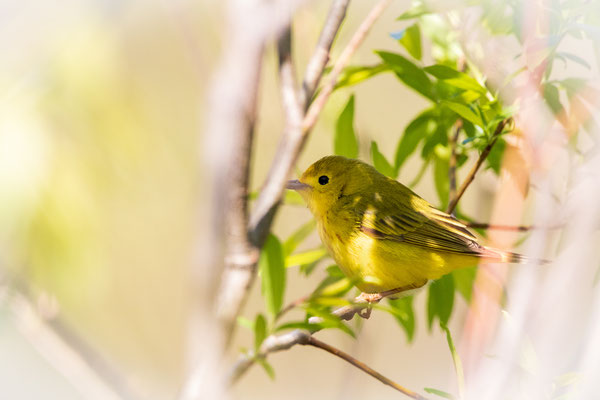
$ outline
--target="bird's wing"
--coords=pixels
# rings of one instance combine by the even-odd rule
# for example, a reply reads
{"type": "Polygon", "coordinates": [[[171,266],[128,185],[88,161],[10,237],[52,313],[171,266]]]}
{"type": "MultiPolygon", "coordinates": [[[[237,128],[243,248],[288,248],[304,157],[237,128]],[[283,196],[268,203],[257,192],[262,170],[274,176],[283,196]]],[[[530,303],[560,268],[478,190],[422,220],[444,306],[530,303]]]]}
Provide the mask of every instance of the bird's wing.
{"type": "Polygon", "coordinates": [[[362,219],[358,222],[362,231],[372,237],[380,239],[397,241],[434,250],[470,255],[479,256],[486,254],[485,248],[477,243],[476,238],[472,233],[468,231],[466,226],[448,214],[436,209],[418,196],[413,195],[403,201],[381,198],[377,201],[371,201],[363,205],[362,219]]]}

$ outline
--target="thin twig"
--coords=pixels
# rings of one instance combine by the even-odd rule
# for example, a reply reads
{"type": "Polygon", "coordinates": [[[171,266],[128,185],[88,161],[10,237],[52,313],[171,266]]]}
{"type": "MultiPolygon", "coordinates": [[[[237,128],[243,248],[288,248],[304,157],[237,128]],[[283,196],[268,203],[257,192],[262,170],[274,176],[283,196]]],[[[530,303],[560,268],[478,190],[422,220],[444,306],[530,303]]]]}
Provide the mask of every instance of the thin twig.
{"type": "Polygon", "coordinates": [[[309,332],[297,329],[285,334],[277,336],[269,336],[262,344],[259,351],[256,355],[242,355],[235,364],[229,376],[229,380],[230,384],[234,384],[255,362],[257,358],[266,358],[268,354],[289,349],[297,344],[306,345],[310,345],[324,350],[343,359],[371,376],[414,399],[421,400],[427,399],[417,393],[405,388],[379,373],[364,363],[335,347],[325,343],[313,337],[309,332]]]}
{"type": "Polygon", "coordinates": [[[364,40],[374,23],[384,11],[386,7],[390,4],[391,0],[381,0],[373,8],[359,27],[348,44],[340,55],[330,73],[328,82],[324,85],[316,98],[311,104],[307,111],[306,116],[303,122],[303,130],[307,132],[314,126],[327,100],[335,87],[340,74],[348,63],[350,59],[364,40]]]}
{"type": "Polygon", "coordinates": [[[457,144],[460,131],[462,127],[462,120],[458,119],[454,124],[454,133],[451,138],[450,145],[451,153],[449,163],[449,199],[452,199],[456,197],[456,178],[457,156],[457,144]]]}
{"type": "Polygon", "coordinates": [[[452,214],[458,203],[468,187],[474,179],[476,174],[497,141],[504,128],[513,118],[508,118],[499,122],[489,142],[480,155],[476,163],[470,171],[455,197],[450,201],[446,212],[452,214]]]}
{"type": "Polygon", "coordinates": [[[330,58],[329,56],[331,47],[343,20],[344,20],[349,2],[349,0],[334,0],[330,9],[324,26],[321,32],[316,49],[314,50],[313,54],[306,67],[304,80],[302,84],[302,90],[300,93],[300,102],[304,111],[306,110],[323,74],[324,69],[330,58]]]}
{"type": "Polygon", "coordinates": [[[420,400],[426,400],[426,398],[421,395],[398,384],[371,368],[367,365],[344,352],[309,335],[307,342],[300,344],[313,346],[324,350],[344,360],[383,383],[413,399],[420,400]]]}

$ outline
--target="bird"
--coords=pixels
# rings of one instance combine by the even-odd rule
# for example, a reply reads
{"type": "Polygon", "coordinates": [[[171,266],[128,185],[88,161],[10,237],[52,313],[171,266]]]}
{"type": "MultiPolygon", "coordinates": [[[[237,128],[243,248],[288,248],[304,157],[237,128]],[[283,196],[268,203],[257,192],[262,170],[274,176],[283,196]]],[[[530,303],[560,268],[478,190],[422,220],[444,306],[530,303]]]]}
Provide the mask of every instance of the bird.
{"type": "Polygon", "coordinates": [[[308,167],[298,180],[287,181],[286,188],[297,191],[304,200],[317,222],[319,236],[334,260],[342,271],[362,292],[363,299],[369,302],[379,301],[384,295],[417,289],[457,269],[474,266],[480,261],[507,263],[523,263],[531,260],[520,254],[500,250],[482,245],[466,225],[451,215],[438,209],[399,182],[378,172],[373,166],[359,160],[336,155],[323,157],[308,167]]]}

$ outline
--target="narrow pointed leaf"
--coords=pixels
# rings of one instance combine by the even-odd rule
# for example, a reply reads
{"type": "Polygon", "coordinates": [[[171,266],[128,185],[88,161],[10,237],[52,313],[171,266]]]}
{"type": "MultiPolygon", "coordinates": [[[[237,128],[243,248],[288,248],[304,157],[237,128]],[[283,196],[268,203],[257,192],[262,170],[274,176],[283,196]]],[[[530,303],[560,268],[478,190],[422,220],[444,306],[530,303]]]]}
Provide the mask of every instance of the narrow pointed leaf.
{"type": "Polygon", "coordinates": [[[379,172],[391,178],[395,178],[396,174],[395,168],[390,164],[383,154],[379,151],[377,143],[373,140],[371,143],[371,157],[373,165],[379,172]]]}
{"type": "Polygon", "coordinates": [[[272,317],[276,316],[280,310],[282,305],[286,282],[286,276],[285,263],[282,246],[278,239],[273,235],[269,235],[262,250],[259,262],[259,269],[261,277],[262,289],[262,293],[266,303],[267,310],[272,317]]]}
{"type": "Polygon", "coordinates": [[[354,95],[352,95],[338,118],[336,125],[336,129],[334,141],[334,150],[335,154],[351,158],[357,158],[359,149],[357,136],[356,136],[354,128],[354,95]]]}

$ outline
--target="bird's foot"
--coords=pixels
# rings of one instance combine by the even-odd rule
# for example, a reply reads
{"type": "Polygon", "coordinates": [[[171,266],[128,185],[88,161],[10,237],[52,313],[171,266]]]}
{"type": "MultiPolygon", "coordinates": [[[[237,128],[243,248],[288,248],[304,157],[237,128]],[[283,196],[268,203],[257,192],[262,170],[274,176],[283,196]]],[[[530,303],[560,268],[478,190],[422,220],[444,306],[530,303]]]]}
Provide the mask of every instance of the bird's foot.
{"type": "Polygon", "coordinates": [[[357,312],[360,317],[367,319],[370,317],[372,309],[371,305],[379,302],[383,298],[382,294],[378,293],[368,293],[362,292],[355,300],[356,303],[367,303],[368,305],[364,308],[362,308],[357,312]]]}
{"type": "Polygon", "coordinates": [[[383,297],[384,296],[380,293],[367,293],[363,292],[354,300],[359,303],[367,303],[371,304],[374,303],[378,303],[383,297]]]}

